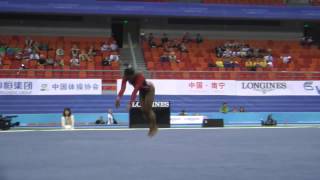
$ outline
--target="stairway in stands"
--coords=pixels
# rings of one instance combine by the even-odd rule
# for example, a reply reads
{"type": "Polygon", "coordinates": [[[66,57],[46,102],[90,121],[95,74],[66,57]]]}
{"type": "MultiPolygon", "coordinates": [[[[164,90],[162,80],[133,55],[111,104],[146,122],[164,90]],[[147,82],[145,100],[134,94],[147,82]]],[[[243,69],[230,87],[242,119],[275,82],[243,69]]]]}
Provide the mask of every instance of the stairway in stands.
{"type": "Polygon", "coordinates": [[[136,59],[137,70],[141,72],[144,72],[144,75],[148,78],[150,78],[150,75],[147,69],[144,58],[143,54],[142,49],[138,44],[135,44],[134,47],[134,51],[136,59]]]}

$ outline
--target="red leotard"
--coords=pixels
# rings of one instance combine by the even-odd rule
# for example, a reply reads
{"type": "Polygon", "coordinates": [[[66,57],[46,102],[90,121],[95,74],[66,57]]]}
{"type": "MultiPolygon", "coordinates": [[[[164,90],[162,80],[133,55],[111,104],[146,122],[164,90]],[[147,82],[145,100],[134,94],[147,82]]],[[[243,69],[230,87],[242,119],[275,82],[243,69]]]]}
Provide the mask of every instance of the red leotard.
{"type": "Polygon", "coordinates": [[[149,86],[146,81],[144,75],[139,73],[140,74],[136,74],[133,80],[134,81],[129,81],[127,78],[123,77],[121,86],[121,90],[119,91],[118,98],[120,99],[123,95],[125,91],[126,87],[127,80],[134,88],[134,89],[131,95],[130,104],[134,101],[136,100],[137,92],[140,91],[140,93],[144,93],[148,91],[150,87],[149,86]]]}

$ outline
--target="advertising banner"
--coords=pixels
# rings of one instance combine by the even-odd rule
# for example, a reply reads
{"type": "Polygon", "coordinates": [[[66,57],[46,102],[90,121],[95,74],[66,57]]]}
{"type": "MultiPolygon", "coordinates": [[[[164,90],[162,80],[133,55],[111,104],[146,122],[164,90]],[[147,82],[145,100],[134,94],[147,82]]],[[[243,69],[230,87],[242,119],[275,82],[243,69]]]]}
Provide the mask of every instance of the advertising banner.
{"type": "MultiPolygon", "coordinates": [[[[173,80],[155,79],[147,80],[151,82],[155,85],[157,95],[219,95],[242,96],[320,96],[320,81],[246,81],[224,80],[173,80]]],[[[134,89],[131,85],[127,84],[126,88],[125,95],[130,95],[134,89]]],[[[117,80],[117,92],[121,91],[120,90],[121,84],[121,80],[117,80]]]]}
{"type": "Polygon", "coordinates": [[[0,79],[0,95],[102,95],[102,83],[101,79],[0,79]]]}

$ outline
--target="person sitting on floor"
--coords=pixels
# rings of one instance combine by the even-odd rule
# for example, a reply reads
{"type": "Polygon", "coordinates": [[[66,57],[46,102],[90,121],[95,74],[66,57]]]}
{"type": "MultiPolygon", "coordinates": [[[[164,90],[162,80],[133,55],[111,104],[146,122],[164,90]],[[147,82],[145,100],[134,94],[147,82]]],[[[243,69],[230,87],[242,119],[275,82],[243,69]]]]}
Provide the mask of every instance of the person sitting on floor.
{"type": "Polygon", "coordinates": [[[61,119],[61,127],[65,129],[74,129],[75,120],[70,108],[64,108],[64,109],[61,119]]]}

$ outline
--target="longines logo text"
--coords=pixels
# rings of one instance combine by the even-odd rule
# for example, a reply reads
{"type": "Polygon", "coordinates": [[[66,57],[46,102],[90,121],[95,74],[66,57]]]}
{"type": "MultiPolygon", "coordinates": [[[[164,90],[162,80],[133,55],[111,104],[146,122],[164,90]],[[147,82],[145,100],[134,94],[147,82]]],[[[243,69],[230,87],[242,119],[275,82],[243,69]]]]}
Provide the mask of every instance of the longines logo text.
{"type": "MultiPolygon", "coordinates": [[[[169,107],[170,106],[170,102],[153,102],[153,107],[169,107]]],[[[132,102],[132,107],[141,107],[140,102],[136,101],[137,102],[132,102]]]]}
{"type": "Polygon", "coordinates": [[[269,92],[274,90],[287,89],[287,85],[286,82],[243,82],[242,85],[242,89],[249,89],[262,92],[264,94],[268,93],[269,92]]]}
{"type": "Polygon", "coordinates": [[[309,82],[305,82],[304,85],[304,89],[308,91],[316,91],[320,96],[320,87],[316,85],[312,84],[315,82],[311,81],[307,81],[309,82]]]}

